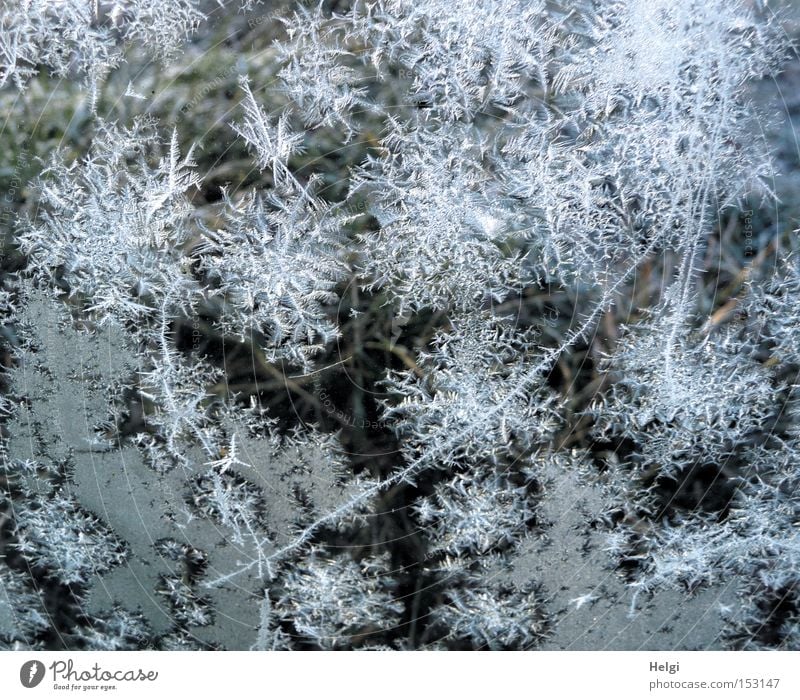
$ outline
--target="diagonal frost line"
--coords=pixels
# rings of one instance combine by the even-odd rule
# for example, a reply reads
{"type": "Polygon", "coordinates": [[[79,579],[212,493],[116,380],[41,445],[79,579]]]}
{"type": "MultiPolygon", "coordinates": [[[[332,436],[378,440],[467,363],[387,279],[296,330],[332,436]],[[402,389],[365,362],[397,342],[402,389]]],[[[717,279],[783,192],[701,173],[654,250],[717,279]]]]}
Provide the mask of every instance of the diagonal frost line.
{"type": "MultiPolygon", "coordinates": [[[[427,453],[419,457],[402,470],[378,483],[309,525],[291,542],[275,552],[266,559],[267,565],[278,562],[290,553],[307,543],[322,526],[335,521],[352,511],[387,488],[398,484],[422,472],[429,467],[431,459],[447,451],[467,435],[469,431],[465,430],[458,433],[449,440],[431,448],[427,453]]],[[[525,391],[537,378],[559,355],[584,336],[619,288],[638,267],[658,246],[660,240],[657,236],[622,276],[608,289],[604,293],[603,297],[580,327],[571,333],[562,345],[546,353],[543,359],[523,376],[517,387],[510,391],[502,401],[481,417],[483,421],[494,416],[525,391]]]]}

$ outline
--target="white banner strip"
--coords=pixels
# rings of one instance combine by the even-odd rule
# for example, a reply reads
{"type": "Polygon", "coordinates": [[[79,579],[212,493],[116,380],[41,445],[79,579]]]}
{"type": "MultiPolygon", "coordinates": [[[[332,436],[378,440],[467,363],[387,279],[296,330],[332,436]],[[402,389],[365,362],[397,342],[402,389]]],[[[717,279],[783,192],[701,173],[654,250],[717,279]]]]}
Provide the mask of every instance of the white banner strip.
{"type": "Polygon", "coordinates": [[[800,654],[794,652],[335,652],[4,652],[0,655],[0,698],[68,698],[81,697],[194,699],[199,698],[296,698],[300,700],[377,698],[381,700],[439,698],[457,700],[575,697],[642,700],[646,698],[800,698],[800,654]]]}

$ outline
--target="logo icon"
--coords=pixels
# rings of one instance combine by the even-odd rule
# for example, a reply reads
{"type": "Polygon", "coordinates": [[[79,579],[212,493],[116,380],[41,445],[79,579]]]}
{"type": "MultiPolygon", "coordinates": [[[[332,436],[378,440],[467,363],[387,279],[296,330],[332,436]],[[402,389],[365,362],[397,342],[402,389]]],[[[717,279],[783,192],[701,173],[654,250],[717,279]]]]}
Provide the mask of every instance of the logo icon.
{"type": "Polygon", "coordinates": [[[45,673],[45,667],[42,662],[35,660],[24,662],[20,670],[20,680],[23,686],[27,688],[34,688],[43,680],[45,673]]]}

